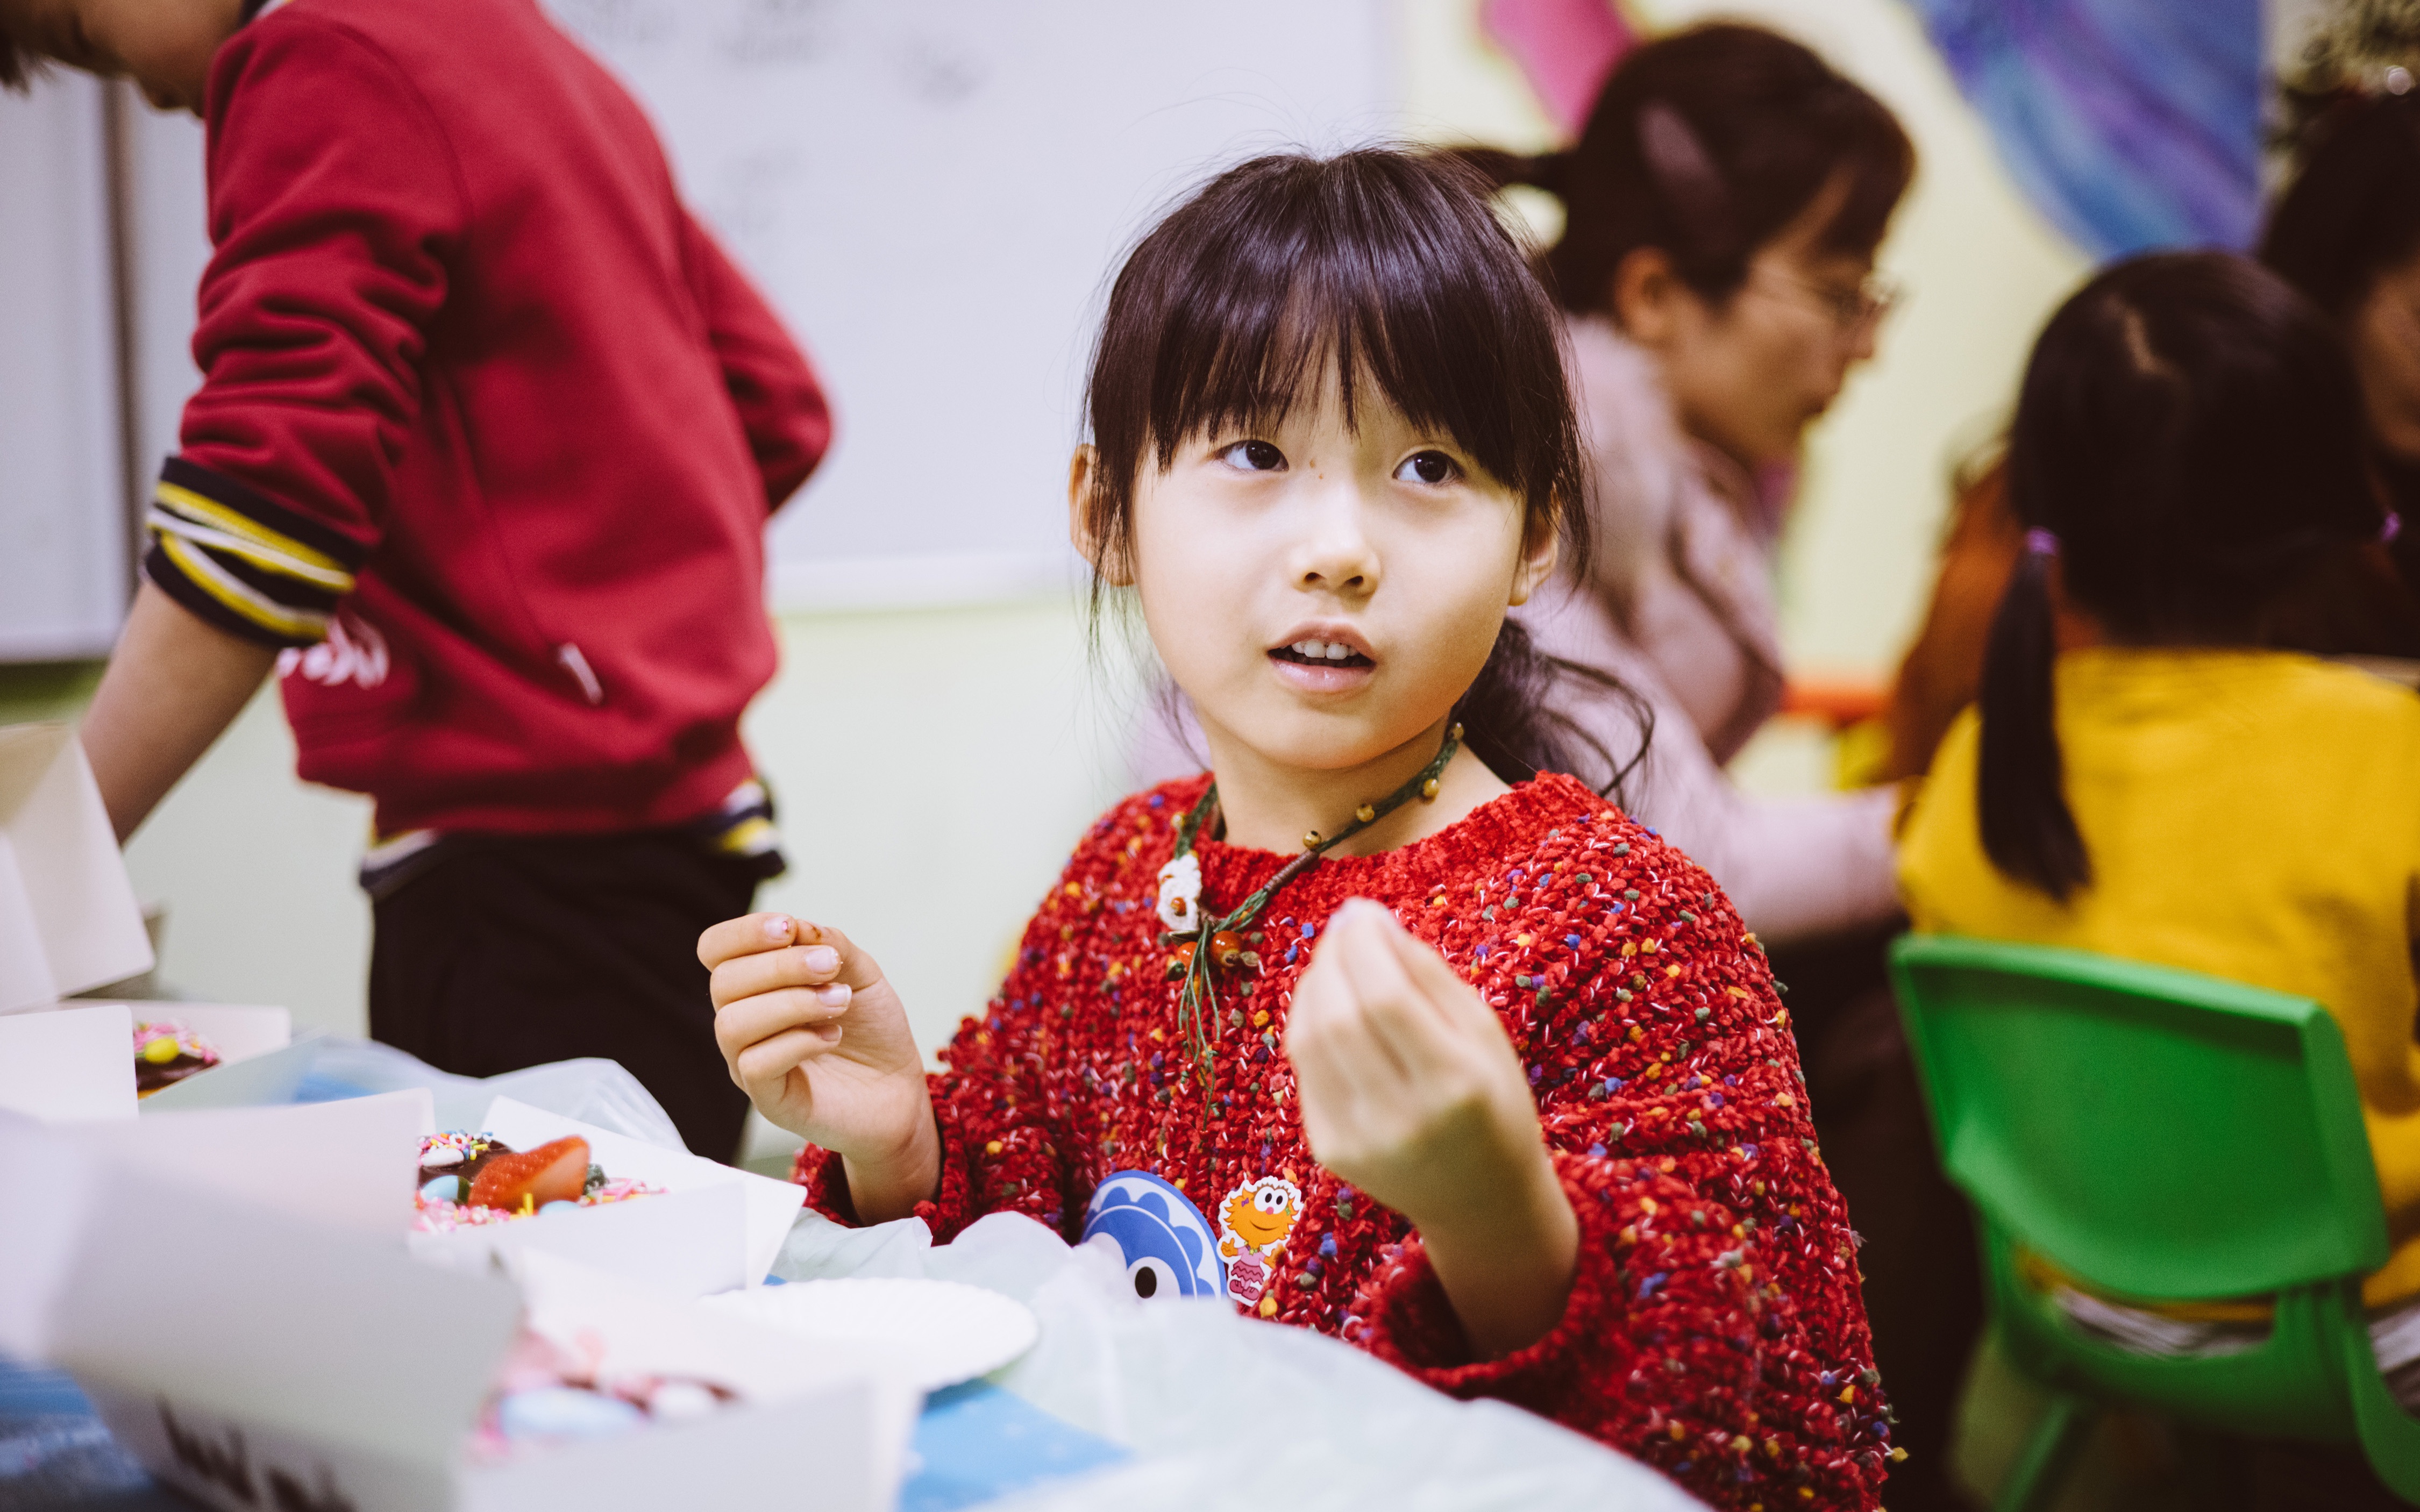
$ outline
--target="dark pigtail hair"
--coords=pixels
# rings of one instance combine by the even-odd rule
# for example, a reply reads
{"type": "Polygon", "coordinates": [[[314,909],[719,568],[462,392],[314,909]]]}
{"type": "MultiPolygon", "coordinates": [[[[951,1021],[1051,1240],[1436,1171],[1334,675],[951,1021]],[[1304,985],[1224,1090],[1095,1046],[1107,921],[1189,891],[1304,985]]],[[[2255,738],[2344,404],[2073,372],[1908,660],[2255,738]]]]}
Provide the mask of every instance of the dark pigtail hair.
{"type": "Polygon", "coordinates": [[[1539,652],[1526,625],[1508,617],[1481,673],[1455,706],[1452,718],[1465,726],[1466,745],[1497,777],[1512,785],[1546,770],[1575,775],[1624,809],[1630,806],[1625,783],[1643,762],[1652,741],[1655,720],[1652,706],[1634,690],[1598,669],[1539,652]],[[1625,758],[1618,758],[1578,722],[1561,712],[1552,691],[1564,681],[1586,684],[1595,699],[1614,701],[1628,711],[1638,740],[1625,758]]]}
{"type": "Polygon", "coordinates": [[[2133,646],[2261,646],[2278,643],[2281,609],[2300,583],[2377,541],[2388,520],[2365,468],[2360,393],[2350,362],[2323,314],[2277,275],[2231,254],[2192,253],[2144,256],[2104,270],[2053,315],[2028,360],[2008,452],[2009,508],[2028,532],[2027,548],[1996,612],[1983,669],[1977,807],[1982,846],[1999,872],[2062,902],[2091,880],[2091,862],[2066,793],[2055,719],[2056,593],[2088,616],[2110,643],[2133,646]]]}
{"type": "Polygon", "coordinates": [[[2055,620],[2050,585],[2052,555],[2029,546],[2013,571],[1990,629],[1979,695],[1986,713],[1980,733],[1978,824],[1984,850],[2000,871],[2062,902],[2091,879],[2089,857],[2064,795],[2062,761],[2054,720],[2055,620]]]}

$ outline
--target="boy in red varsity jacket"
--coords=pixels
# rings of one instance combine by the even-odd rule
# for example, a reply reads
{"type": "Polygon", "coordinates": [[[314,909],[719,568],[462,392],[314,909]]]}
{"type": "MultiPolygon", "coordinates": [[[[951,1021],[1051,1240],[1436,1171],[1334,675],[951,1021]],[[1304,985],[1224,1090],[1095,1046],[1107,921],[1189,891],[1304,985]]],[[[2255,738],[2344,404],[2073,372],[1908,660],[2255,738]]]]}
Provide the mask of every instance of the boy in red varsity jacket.
{"type": "Polygon", "coordinates": [[[746,1107],[716,1054],[697,931],[744,907],[780,860],[737,719],[776,663],[762,600],[763,525],[824,454],[830,424],[814,375],[770,309],[681,203],[662,150],[637,103],[527,0],[0,0],[0,79],[39,57],[136,79],[156,105],[191,109],[207,122],[211,258],[194,347],[204,378],[156,487],[144,583],[83,735],[120,836],[132,830],[276,667],[305,779],[371,795],[380,841],[364,872],[378,915],[370,998],[373,1033],[451,1071],[483,1075],[580,1054],[615,1057],[650,1087],[700,1153],[732,1155],[746,1107]]]}

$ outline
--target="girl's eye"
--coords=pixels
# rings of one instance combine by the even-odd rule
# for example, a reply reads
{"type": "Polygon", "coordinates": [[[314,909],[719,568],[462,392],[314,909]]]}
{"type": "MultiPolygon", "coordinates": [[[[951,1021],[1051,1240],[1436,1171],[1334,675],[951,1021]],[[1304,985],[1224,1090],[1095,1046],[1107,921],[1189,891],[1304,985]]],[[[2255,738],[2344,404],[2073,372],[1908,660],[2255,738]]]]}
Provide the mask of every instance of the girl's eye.
{"type": "Polygon", "coordinates": [[[1398,481],[1437,485],[1450,481],[1460,474],[1460,470],[1452,458],[1438,451],[1422,451],[1407,458],[1399,466],[1394,475],[1398,481]]]}
{"type": "Polygon", "coordinates": [[[1236,442],[1222,450],[1218,457],[1228,465],[1244,471],[1273,471],[1285,468],[1285,457],[1274,444],[1256,440],[1236,442]]]}

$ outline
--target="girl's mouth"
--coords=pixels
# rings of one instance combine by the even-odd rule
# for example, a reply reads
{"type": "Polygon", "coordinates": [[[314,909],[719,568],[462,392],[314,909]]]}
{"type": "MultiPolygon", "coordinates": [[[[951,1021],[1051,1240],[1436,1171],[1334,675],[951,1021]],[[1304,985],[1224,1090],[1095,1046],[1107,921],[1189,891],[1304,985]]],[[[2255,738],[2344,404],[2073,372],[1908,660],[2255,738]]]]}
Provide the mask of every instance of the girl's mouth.
{"type": "Polygon", "coordinates": [[[1272,659],[1313,668],[1353,668],[1367,669],[1375,666],[1371,658],[1344,643],[1306,640],[1271,649],[1267,654],[1272,659]]]}
{"type": "Polygon", "coordinates": [[[1366,686],[1375,673],[1374,658],[1348,644],[1312,639],[1294,641],[1271,649],[1265,654],[1280,681],[1298,692],[1314,695],[1353,693],[1366,686]]]}

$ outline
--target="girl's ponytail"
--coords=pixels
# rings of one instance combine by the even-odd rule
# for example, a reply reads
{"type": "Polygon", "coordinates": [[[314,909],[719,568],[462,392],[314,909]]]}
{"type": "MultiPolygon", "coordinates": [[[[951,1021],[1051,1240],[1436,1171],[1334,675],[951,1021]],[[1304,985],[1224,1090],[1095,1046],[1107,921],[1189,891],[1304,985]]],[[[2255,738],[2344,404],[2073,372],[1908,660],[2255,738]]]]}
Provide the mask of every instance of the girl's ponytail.
{"type": "Polygon", "coordinates": [[[2054,680],[2056,642],[2049,579],[2056,540],[2045,531],[2033,530],[2002,599],[1991,628],[1980,687],[1981,728],[1977,799],[1981,841],[1986,853],[1997,870],[2062,902],[2091,878],[2088,856],[2063,791],[2063,766],[2055,724],[2054,680]]]}
{"type": "Polygon", "coordinates": [[[1493,148],[1473,147],[1450,149],[1445,155],[1476,172],[1494,192],[1513,187],[1535,188],[1561,199],[1565,193],[1571,158],[1568,150],[1528,155],[1493,148]]]}

